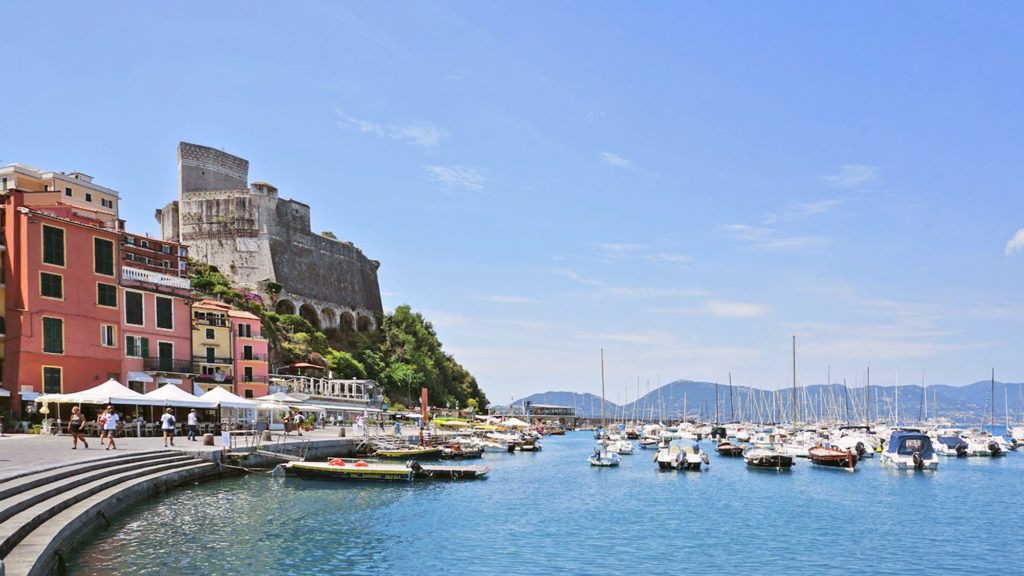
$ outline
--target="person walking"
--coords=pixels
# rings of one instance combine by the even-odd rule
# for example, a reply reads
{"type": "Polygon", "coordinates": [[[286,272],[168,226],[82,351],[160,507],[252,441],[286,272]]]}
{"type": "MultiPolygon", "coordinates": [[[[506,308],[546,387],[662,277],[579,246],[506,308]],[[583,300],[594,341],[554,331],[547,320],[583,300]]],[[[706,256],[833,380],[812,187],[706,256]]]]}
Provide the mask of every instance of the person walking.
{"type": "Polygon", "coordinates": [[[88,445],[86,441],[84,433],[85,419],[78,406],[74,406],[68,424],[67,431],[72,434],[73,441],[73,445],[72,449],[77,449],[77,445],[80,438],[85,449],[88,449],[88,445]]]}
{"type": "Polygon", "coordinates": [[[187,418],[188,432],[188,439],[192,441],[196,441],[196,436],[198,425],[198,417],[195,409],[193,408],[189,413],[187,418]]]}
{"type": "Polygon", "coordinates": [[[101,444],[102,442],[102,436],[106,438],[107,443],[106,450],[116,449],[115,439],[114,437],[119,425],[119,417],[117,413],[115,413],[112,405],[107,405],[105,412],[105,418],[102,419],[103,425],[103,431],[101,434],[101,444]]]}
{"type": "Polygon", "coordinates": [[[168,407],[165,412],[161,417],[161,427],[163,434],[165,448],[168,446],[168,439],[170,442],[170,446],[174,446],[173,438],[174,440],[175,425],[176,421],[173,414],[173,408],[168,407]]]}

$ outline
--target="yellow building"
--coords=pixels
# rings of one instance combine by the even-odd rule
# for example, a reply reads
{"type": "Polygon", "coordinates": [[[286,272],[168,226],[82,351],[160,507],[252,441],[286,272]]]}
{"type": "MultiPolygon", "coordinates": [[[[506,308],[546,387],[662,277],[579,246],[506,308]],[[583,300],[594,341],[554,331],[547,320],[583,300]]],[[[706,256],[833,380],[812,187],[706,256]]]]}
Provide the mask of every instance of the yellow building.
{"type": "Polygon", "coordinates": [[[113,228],[117,227],[119,194],[114,190],[95,184],[92,177],[83,173],[46,172],[17,163],[0,167],[0,192],[11,190],[16,188],[25,192],[25,204],[35,206],[71,206],[85,209],[83,216],[103,221],[105,226],[113,228]]]}
{"type": "Polygon", "coordinates": [[[192,342],[193,370],[196,374],[195,385],[205,392],[217,386],[221,386],[234,393],[234,375],[231,320],[228,313],[233,309],[226,303],[209,300],[203,300],[192,305],[192,342]]]}

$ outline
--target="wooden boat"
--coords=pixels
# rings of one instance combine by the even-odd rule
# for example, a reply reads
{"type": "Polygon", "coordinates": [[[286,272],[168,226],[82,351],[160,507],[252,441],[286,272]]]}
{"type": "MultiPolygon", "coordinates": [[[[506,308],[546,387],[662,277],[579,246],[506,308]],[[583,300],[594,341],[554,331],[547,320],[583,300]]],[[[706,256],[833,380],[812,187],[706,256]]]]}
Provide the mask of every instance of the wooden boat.
{"type": "Polygon", "coordinates": [[[773,469],[790,469],[793,465],[793,456],[781,452],[772,448],[756,447],[752,447],[743,452],[743,456],[747,466],[754,468],[773,469]]]}
{"type": "Polygon", "coordinates": [[[349,461],[336,458],[326,462],[314,462],[296,461],[285,463],[282,467],[286,475],[307,479],[320,479],[346,481],[409,482],[418,479],[475,479],[484,477],[489,469],[485,466],[455,466],[421,465],[415,460],[410,460],[404,463],[391,463],[356,461],[349,461]]]}
{"type": "Polygon", "coordinates": [[[725,441],[718,444],[715,449],[719,455],[729,457],[743,457],[744,446],[727,441],[725,441]]]}
{"type": "Polygon", "coordinates": [[[859,459],[854,452],[831,447],[818,445],[808,450],[808,456],[812,463],[817,465],[830,467],[845,468],[853,470],[859,459]]]}
{"type": "Polygon", "coordinates": [[[443,447],[408,447],[408,448],[376,450],[375,454],[377,457],[395,459],[414,459],[423,460],[438,459],[443,456],[443,447]]]}

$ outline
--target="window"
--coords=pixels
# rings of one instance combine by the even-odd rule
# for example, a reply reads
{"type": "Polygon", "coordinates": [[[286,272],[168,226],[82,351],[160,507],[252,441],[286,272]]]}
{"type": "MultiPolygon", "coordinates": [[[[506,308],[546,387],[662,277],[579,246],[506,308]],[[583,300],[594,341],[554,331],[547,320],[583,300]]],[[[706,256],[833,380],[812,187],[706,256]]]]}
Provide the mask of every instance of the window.
{"type": "Polygon", "coordinates": [[[131,245],[135,245],[135,238],[133,237],[127,237],[126,240],[126,244],[131,245]]]}
{"type": "Polygon", "coordinates": [[[42,230],[43,244],[43,263],[58,266],[65,266],[64,229],[44,225],[42,230]]]}
{"type": "Polygon", "coordinates": [[[239,323],[238,328],[238,336],[242,338],[251,338],[251,325],[242,323],[239,323]]]}
{"type": "Polygon", "coordinates": [[[148,357],[148,338],[143,338],[135,336],[126,335],[126,356],[133,357],[148,357]]]}
{"type": "Polygon", "coordinates": [[[137,325],[144,325],[143,305],[143,297],[141,293],[126,291],[124,296],[125,306],[125,320],[126,324],[137,325]]]}
{"type": "Polygon", "coordinates": [[[185,257],[187,256],[187,252],[186,248],[182,247],[178,247],[178,256],[181,257],[185,257]]]}
{"type": "Polygon", "coordinates": [[[168,245],[162,245],[160,249],[162,253],[169,254],[171,254],[171,247],[168,245]]]}
{"type": "Polygon", "coordinates": [[[165,261],[161,261],[161,266],[166,269],[170,269],[171,267],[171,262],[169,261],[163,260],[165,261]]]}
{"type": "Polygon", "coordinates": [[[250,365],[244,368],[244,382],[253,382],[253,369],[250,365]]]}
{"type": "Polygon", "coordinates": [[[61,393],[62,373],[62,369],[59,367],[43,367],[43,392],[46,394],[56,394],[61,393]]]}
{"type": "Polygon", "coordinates": [[[211,347],[206,347],[206,361],[210,363],[215,363],[216,361],[215,348],[211,347]]]}
{"type": "Polygon", "coordinates": [[[42,272],[40,274],[40,295],[46,298],[63,299],[62,282],[63,278],[61,275],[42,272]]]}
{"type": "Polygon", "coordinates": [[[252,346],[247,345],[243,347],[243,360],[253,360],[253,350],[252,346]]]}
{"type": "Polygon", "coordinates": [[[94,242],[94,273],[110,276],[114,276],[114,245],[112,241],[95,237],[94,242]]]}
{"type": "Polygon", "coordinates": [[[184,271],[186,266],[186,262],[184,261],[179,261],[178,265],[178,269],[181,271],[184,271]]]}
{"type": "Polygon", "coordinates": [[[63,354],[63,322],[61,319],[44,317],[42,320],[43,326],[43,353],[63,354]]]}
{"type": "Polygon", "coordinates": [[[2,180],[2,185],[0,185],[0,190],[1,188],[3,191],[7,191],[8,181],[7,177],[3,177],[2,180]]]}
{"type": "Polygon", "coordinates": [[[92,201],[92,197],[91,193],[85,193],[85,201],[90,202],[92,201]]]}
{"type": "Polygon", "coordinates": [[[146,248],[148,248],[149,244],[147,240],[141,240],[141,247],[146,248]]]}
{"type": "Polygon", "coordinates": [[[115,341],[115,327],[112,325],[101,325],[101,345],[104,347],[112,347],[116,346],[115,341]]]}
{"type": "Polygon", "coordinates": [[[173,343],[169,342],[159,342],[158,345],[159,370],[168,372],[173,371],[173,343]]]}
{"type": "Polygon", "coordinates": [[[172,306],[173,302],[171,298],[161,297],[157,296],[156,299],[156,324],[157,328],[168,329],[174,329],[172,306]]]}
{"type": "Polygon", "coordinates": [[[102,283],[97,283],[97,304],[101,306],[117,308],[117,290],[116,286],[102,283]]]}
{"type": "Polygon", "coordinates": [[[72,190],[70,187],[66,187],[65,190],[65,196],[70,197],[72,196],[72,190]]]}
{"type": "Polygon", "coordinates": [[[113,208],[113,201],[108,199],[102,198],[101,199],[101,203],[103,207],[108,208],[113,208]]]}
{"type": "Polygon", "coordinates": [[[215,333],[214,329],[208,327],[205,331],[205,339],[208,340],[214,340],[215,338],[215,333]]]}
{"type": "Polygon", "coordinates": [[[254,398],[254,391],[251,389],[245,389],[244,392],[244,397],[248,399],[254,398]]]}

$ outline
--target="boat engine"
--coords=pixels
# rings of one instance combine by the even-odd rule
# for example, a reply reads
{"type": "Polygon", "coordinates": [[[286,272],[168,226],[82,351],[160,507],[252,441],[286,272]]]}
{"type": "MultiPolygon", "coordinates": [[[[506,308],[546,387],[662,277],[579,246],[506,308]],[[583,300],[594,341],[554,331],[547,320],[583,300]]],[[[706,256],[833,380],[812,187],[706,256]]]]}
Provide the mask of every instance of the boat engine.
{"type": "Polygon", "coordinates": [[[999,456],[1002,451],[998,443],[994,441],[990,441],[987,446],[992,456],[999,456]]]}
{"type": "Polygon", "coordinates": [[[855,450],[858,457],[863,457],[864,453],[866,452],[866,448],[863,442],[858,441],[856,445],[855,446],[855,450]]]}
{"type": "Polygon", "coordinates": [[[913,461],[915,469],[922,469],[924,462],[920,452],[916,450],[913,454],[913,461]]]}
{"type": "Polygon", "coordinates": [[[968,450],[968,446],[966,442],[959,442],[955,447],[957,457],[966,457],[968,450]]]}
{"type": "Polygon", "coordinates": [[[422,466],[415,459],[411,459],[406,462],[407,467],[411,469],[414,473],[419,474],[423,472],[422,466]]]}

